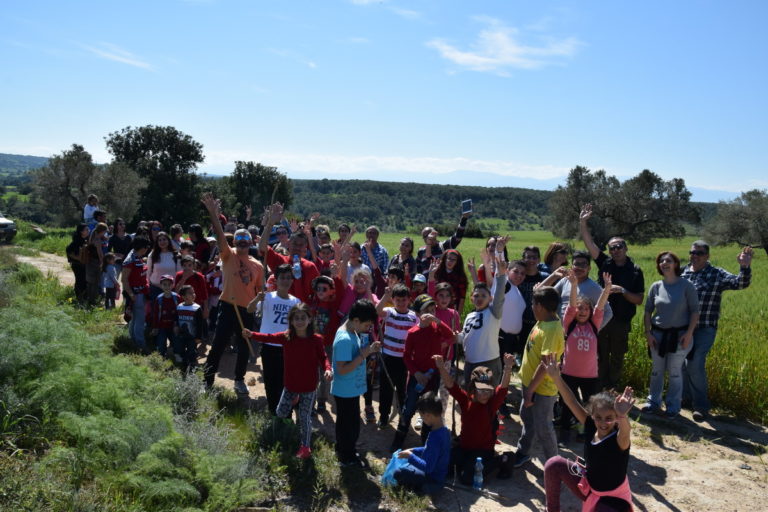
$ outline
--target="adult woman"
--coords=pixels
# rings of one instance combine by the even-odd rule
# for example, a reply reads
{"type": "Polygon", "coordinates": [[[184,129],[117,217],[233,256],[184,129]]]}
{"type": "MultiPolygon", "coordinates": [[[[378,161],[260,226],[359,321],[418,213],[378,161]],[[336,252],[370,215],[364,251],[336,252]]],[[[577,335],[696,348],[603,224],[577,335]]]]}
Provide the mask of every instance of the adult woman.
{"type": "Polygon", "coordinates": [[[464,305],[468,282],[461,253],[454,249],[449,249],[443,255],[435,272],[435,279],[437,283],[444,282],[451,284],[454,292],[454,302],[451,303],[451,307],[461,313],[464,305]]]}
{"type": "Polygon", "coordinates": [[[669,383],[665,401],[666,405],[665,415],[670,418],[676,417],[680,412],[683,384],[682,366],[693,345],[693,334],[699,318],[699,301],[696,289],[691,282],[681,278],[680,258],[672,252],[661,252],[656,258],[656,268],[663,279],[652,284],[649,289],[646,301],[644,319],[645,333],[650,353],[653,361],[648,402],[641,410],[660,413],[665,371],[668,375],[669,383]]]}
{"type": "Polygon", "coordinates": [[[150,286],[149,298],[153,300],[162,292],[160,285],[161,277],[165,274],[175,276],[177,272],[181,270],[181,261],[178,253],[171,243],[170,237],[167,233],[160,231],[155,238],[153,246],[147,260],[148,273],[150,286]]]}
{"type": "Polygon", "coordinates": [[[539,265],[539,270],[552,274],[557,269],[568,264],[568,256],[570,253],[570,248],[566,243],[557,241],[551,243],[547,249],[544,256],[544,262],[539,265]]]}
{"type": "Polygon", "coordinates": [[[86,223],[79,223],[72,235],[72,240],[66,249],[67,258],[74,274],[75,280],[74,289],[76,298],[78,302],[83,303],[86,297],[86,289],[87,285],[86,281],[85,266],[83,260],[84,253],[83,248],[87,247],[87,243],[90,231],[86,223]]]}
{"type": "Polygon", "coordinates": [[[155,243],[159,233],[163,231],[163,227],[162,222],[155,220],[149,222],[150,239],[152,243],[155,243]]]}
{"type": "Polygon", "coordinates": [[[173,224],[170,228],[171,243],[177,251],[180,249],[180,244],[183,240],[183,227],[179,224],[173,224]]]}
{"type": "Polygon", "coordinates": [[[130,250],[132,241],[132,237],[126,232],[126,222],[121,218],[116,218],[114,225],[114,233],[110,236],[107,251],[115,253],[116,258],[123,260],[130,250]]]}
{"type": "Polygon", "coordinates": [[[95,305],[99,300],[102,277],[103,259],[108,243],[108,225],[99,222],[89,236],[87,248],[88,254],[87,261],[85,265],[86,289],[86,297],[89,305],[95,305]]]}
{"type": "Polygon", "coordinates": [[[189,228],[189,236],[190,240],[194,245],[194,255],[196,259],[202,262],[204,269],[207,267],[211,254],[211,248],[209,243],[203,233],[203,227],[199,224],[192,224],[189,228]]]}
{"type": "Polygon", "coordinates": [[[399,253],[392,257],[389,263],[389,267],[397,267],[405,271],[407,265],[411,279],[416,271],[416,262],[413,256],[414,246],[413,240],[409,237],[405,237],[400,240],[399,253]]]}

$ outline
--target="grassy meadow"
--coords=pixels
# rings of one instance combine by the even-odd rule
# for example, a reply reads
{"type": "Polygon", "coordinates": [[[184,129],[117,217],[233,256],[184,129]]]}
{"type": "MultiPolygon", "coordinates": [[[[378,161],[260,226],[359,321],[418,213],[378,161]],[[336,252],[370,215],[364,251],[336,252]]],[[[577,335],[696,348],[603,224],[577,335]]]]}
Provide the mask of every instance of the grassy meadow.
{"type": "MultiPolygon", "coordinates": [[[[716,343],[709,356],[707,366],[710,379],[710,396],[715,405],[740,417],[752,419],[765,424],[768,420],[768,382],[763,376],[762,363],[768,359],[768,320],[767,316],[768,302],[765,298],[768,293],[768,265],[764,251],[754,251],[752,285],[746,290],[725,292],[722,303],[722,314],[716,343]]],[[[625,381],[641,393],[647,391],[650,369],[642,327],[642,305],[635,318],[625,369],[625,381]]],[[[672,250],[686,262],[691,243],[696,237],[677,239],[660,239],[647,246],[630,246],[629,254],[644,271],[646,287],[660,278],[655,269],[655,257],[661,250],[672,250]]],[[[30,223],[19,221],[19,233],[14,242],[25,247],[63,255],[71,236],[72,229],[46,228],[47,236],[32,232],[30,223]]],[[[526,245],[538,245],[544,253],[549,243],[555,240],[550,232],[542,231],[506,231],[500,228],[500,232],[512,236],[508,246],[510,258],[519,257],[526,245]]],[[[735,246],[713,247],[711,253],[711,263],[734,273],[738,272],[736,257],[740,249],[735,246]]],[[[465,260],[474,257],[479,265],[479,254],[486,240],[468,238],[463,240],[459,248],[465,260]]],[[[399,240],[404,236],[410,236],[418,246],[421,241],[419,234],[383,233],[379,240],[393,255],[399,246],[399,240]]],[[[570,241],[574,248],[583,248],[581,241],[570,241]]],[[[596,278],[597,272],[593,265],[591,277],[596,278]]],[[[363,235],[357,234],[355,240],[362,241],[363,235]]]]}

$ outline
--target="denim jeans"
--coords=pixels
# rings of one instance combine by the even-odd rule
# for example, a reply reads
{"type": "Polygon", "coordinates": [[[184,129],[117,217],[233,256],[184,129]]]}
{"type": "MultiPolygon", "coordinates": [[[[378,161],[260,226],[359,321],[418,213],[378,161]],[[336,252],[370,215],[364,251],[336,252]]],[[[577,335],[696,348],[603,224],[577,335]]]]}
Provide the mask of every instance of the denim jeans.
{"type": "MultiPolygon", "coordinates": [[[[652,364],[648,401],[654,408],[660,408],[662,399],[665,375],[668,375],[668,388],[665,401],[667,413],[674,414],[680,413],[683,387],[683,365],[693,344],[684,350],[679,343],[676,352],[667,352],[662,358],[656,349],[651,348],[652,364]]],[[[663,335],[661,331],[654,330],[653,334],[659,344],[663,335]]]]}
{"type": "Polygon", "coordinates": [[[155,340],[156,347],[158,351],[162,356],[166,356],[167,349],[169,342],[175,353],[176,353],[174,337],[173,330],[172,328],[157,328],[157,334],[155,340]]]}
{"type": "Polygon", "coordinates": [[[398,484],[419,493],[430,494],[436,494],[442,489],[443,485],[431,479],[421,470],[409,464],[395,470],[394,477],[398,484]]]}
{"type": "Polygon", "coordinates": [[[683,394],[686,400],[690,399],[694,410],[704,413],[708,413],[711,407],[708,397],[708,384],[705,365],[707,356],[715,341],[717,330],[715,327],[701,327],[694,330],[693,341],[693,353],[691,359],[685,361],[683,372],[683,377],[684,385],[683,394]]]}
{"type": "Polygon", "coordinates": [[[143,294],[135,294],[132,303],[132,317],[129,326],[129,332],[133,340],[137,347],[144,349],[146,345],[144,336],[145,326],[145,302],[146,296],[143,294]]]}
{"type": "MultiPolygon", "coordinates": [[[[544,461],[558,454],[556,433],[553,424],[553,408],[558,396],[547,396],[534,393],[534,402],[532,406],[526,407],[521,402],[520,411],[520,416],[523,426],[520,438],[517,447],[517,455],[529,455],[534,439],[538,440],[544,453],[544,461]]],[[[523,386],[522,391],[524,396],[528,387],[523,386]]]]}

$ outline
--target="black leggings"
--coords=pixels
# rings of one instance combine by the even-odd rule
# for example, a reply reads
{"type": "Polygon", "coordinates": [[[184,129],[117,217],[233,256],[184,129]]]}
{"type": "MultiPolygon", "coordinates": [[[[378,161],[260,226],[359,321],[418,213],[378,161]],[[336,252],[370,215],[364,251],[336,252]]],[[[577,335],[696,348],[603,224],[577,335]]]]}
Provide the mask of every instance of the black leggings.
{"type": "Polygon", "coordinates": [[[385,354],[381,354],[384,366],[381,368],[379,398],[379,413],[384,420],[388,421],[392,408],[394,393],[396,390],[398,402],[398,407],[401,408],[405,405],[405,398],[407,375],[407,370],[402,357],[397,357],[385,354]],[[396,387],[393,389],[392,384],[396,387]],[[391,377],[392,385],[390,382],[391,377]]]}
{"type": "MultiPolygon", "coordinates": [[[[246,342],[240,334],[240,326],[233,305],[222,301],[219,305],[219,312],[214,340],[206,361],[204,373],[206,386],[211,387],[218,369],[220,360],[234,333],[236,333],[237,347],[238,351],[234,374],[235,380],[244,380],[250,352],[246,342]]],[[[254,316],[248,313],[245,307],[239,307],[240,315],[246,328],[251,330],[254,316]]]]}
{"type": "MultiPolygon", "coordinates": [[[[598,391],[599,387],[599,378],[581,378],[562,374],[563,381],[567,384],[577,399],[583,404],[587,402],[590,397],[598,391]]],[[[561,415],[560,426],[561,430],[566,430],[570,428],[570,422],[573,415],[570,409],[565,403],[561,396],[560,400],[561,404],[561,415]]]]}

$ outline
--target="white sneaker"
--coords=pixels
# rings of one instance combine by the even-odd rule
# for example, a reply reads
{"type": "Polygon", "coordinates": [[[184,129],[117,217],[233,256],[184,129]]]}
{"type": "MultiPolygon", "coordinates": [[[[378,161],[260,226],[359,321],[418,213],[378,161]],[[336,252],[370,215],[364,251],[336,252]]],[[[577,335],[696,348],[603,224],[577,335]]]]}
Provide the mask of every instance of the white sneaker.
{"type": "Polygon", "coordinates": [[[244,380],[235,380],[234,383],[234,391],[239,394],[249,394],[249,389],[244,380]]]}
{"type": "Polygon", "coordinates": [[[416,423],[414,427],[414,430],[419,431],[421,430],[423,423],[423,421],[421,417],[419,416],[416,421],[416,423]]]}

